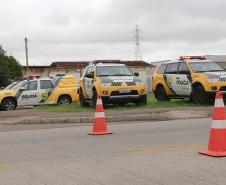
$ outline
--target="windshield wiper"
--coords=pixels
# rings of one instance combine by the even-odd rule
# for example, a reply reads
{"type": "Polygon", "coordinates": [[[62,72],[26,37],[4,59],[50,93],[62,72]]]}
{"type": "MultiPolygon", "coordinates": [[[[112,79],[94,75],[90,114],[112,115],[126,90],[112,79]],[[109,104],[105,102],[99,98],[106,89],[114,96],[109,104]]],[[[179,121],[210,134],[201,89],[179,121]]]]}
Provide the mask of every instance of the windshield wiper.
{"type": "Polygon", "coordinates": [[[107,76],[111,76],[109,75],[96,75],[99,76],[104,76],[102,77],[107,76]]]}
{"type": "Polygon", "coordinates": [[[195,71],[195,73],[208,72],[206,71],[195,71]]]}
{"type": "Polygon", "coordinates": [[[123,74],[116,74],[113,76],[131,76],[133,75],[123,74]]]}
{"type": "Polygon", "coordinates": [[[226,71],[224,70],[210,70],[207,72],[213,72],[222,71],[226,71]]]}

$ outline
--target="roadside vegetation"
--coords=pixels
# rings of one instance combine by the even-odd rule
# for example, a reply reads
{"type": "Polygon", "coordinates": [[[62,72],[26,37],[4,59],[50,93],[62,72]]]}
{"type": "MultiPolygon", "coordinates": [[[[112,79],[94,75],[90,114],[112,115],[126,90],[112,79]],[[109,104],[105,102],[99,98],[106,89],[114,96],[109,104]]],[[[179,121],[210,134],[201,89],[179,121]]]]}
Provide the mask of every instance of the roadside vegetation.
{"type": "MultiPolygon", "coordinates": [[[[123,106],[117,105],[109,105],[105,106],[105,109],[110,110],[118,110],[116,111],[125,110],[130,110],[139,108],[140,109],[144,109],[151,108],[149,109],[156,108],[160,108],[179,107],[195,107],[204,106],[202,105],[194,104],[189,101],[188,99],[186,100],[172,100],[164,102],[157,102],[153,94],[149,93],[148,96],[148,101],[147,105],[136,106],[135,104],[127,104],[123,106]]],[[[35,109],[47,111],[58,112],[91,112],[95,109],[92,106],[88,107],[81,107],[78,102],[77,104],[65,105],[45,106],[36,106],[35,109]]]]}
{"type": "Polygon", "coordinates": [[[12,56],[7,54],[7,52],[3,49],[1,45],[0,46],[0,88],[3,87],[7,86],[11,81],[21,77],[22,75],[22,68],[18,61],[12,56]]]}

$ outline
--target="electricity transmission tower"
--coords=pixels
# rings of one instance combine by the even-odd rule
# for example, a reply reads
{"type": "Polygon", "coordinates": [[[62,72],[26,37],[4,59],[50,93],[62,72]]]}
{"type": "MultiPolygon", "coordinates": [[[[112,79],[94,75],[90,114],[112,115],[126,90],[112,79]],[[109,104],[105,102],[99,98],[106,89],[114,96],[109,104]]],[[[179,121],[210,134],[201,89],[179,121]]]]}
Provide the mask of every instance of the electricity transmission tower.
{"type": "Polygon", "coordinates": [[[135,27],[134,34],[136,35],[134,36],[135,40],[135,60],[142,60],[142,55],[140,46],[140,42],[141,38],[142,38],[140,34],[140,30],[137,24],[135,27]]]}

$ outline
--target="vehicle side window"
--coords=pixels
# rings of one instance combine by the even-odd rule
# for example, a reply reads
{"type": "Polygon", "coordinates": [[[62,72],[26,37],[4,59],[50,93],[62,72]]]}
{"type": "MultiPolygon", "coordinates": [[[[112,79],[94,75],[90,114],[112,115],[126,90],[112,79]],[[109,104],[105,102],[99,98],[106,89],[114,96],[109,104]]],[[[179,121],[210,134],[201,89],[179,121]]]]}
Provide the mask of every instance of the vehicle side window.
{"type": "Polygon", "coordinates": [[[162,74],[164,74],[166,68],[166,64],[162,64],[158,69],[157,73],[162,74]]]}
{"type": "Polygon", "coordinates": [[[26,91],[35,90],[37,90],[37,81],[31,81],[29,82],[28,82],[26,87],[26,91]]]}
{"type": "Polygon", "coordinates": [[[27,83],[22,83],[24,84],[20,87],[23,88],[21,87],[26,88],[27,83]]]}
{"type": "Polygon", "coordinates": [[[176,63],[172,63],[167,65],[166,72],[168,74],[177,74],[177,71],[179,63],[178,62],[176,63]]]}
{"type": "Polygon", "coordinates": [[[189,74],[190,72],[189,68],[188,68],[187,64],[186,64],[182,62],[183,63],[180,63],[178,71],[179,74],[189,74]]]}
{"type": "Polygon", "coordinates": [[[91,66],[87,68],[85,75],[85,77],[90,78],[91,75],[93,71],[93,66],[91,66]]]}
{"type": "Polygon", "coordinates": [[[41,80],[40,83],[40,89],[49,89],[53,87],[52,82],[49,80],[41,80]]]}
{"type": "Polygon", "coordinates": [[[53,86],[54,88],[58,86],[58,85],[62,79],[64,77],[56,77],[58,78],[54,81],[53,86]]]}
{"type": "Polygon", "coordinates": [[[85,74],[85,77],[87,77],[91,70],[91,67],[88,67],[85,74]]]}

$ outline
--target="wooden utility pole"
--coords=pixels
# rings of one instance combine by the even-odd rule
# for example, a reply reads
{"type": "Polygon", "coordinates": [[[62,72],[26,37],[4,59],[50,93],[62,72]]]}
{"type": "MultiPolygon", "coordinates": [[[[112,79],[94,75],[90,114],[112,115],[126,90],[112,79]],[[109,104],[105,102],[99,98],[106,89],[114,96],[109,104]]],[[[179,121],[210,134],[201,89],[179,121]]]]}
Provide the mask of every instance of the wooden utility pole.
{"type": "Polygon", "coordinates": [[[27,46],[28,40],[26,36],[24,40],[25,40],[25,48],[26,58],[26,62],[27,74],[28,72],[28,66],[29,68],[28,61],[28,47],[27,46]]]}

